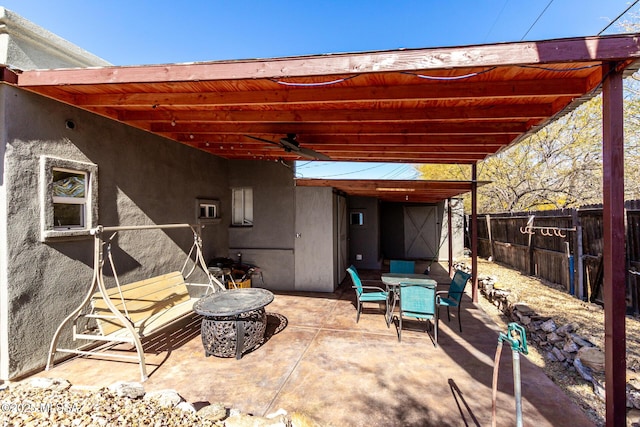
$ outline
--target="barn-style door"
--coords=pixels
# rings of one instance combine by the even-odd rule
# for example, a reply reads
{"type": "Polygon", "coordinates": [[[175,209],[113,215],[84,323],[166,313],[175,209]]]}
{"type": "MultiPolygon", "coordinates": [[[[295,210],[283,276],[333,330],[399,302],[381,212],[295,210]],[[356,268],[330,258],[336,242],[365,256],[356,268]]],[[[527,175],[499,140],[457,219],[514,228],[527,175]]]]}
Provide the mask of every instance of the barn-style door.
{"type": "Polygon", "coordinates": [[[411,259],[430,259],[437,258],[439,235],[436,206],[404,206],[404,229],[405,257],[411,259]]]}

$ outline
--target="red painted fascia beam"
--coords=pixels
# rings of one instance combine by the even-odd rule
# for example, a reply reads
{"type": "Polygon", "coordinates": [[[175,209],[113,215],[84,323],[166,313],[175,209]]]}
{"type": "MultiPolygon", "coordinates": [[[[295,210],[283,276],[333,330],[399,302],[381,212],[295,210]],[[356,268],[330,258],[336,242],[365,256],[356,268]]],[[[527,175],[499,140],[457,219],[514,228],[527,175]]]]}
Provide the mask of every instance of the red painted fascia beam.
{"type": "Polygon", "coordinates": [[[6,65],[0,65],[0,81],[13,84],[17,84],[18,80],[18,75],[7,67],[6,65]]]}

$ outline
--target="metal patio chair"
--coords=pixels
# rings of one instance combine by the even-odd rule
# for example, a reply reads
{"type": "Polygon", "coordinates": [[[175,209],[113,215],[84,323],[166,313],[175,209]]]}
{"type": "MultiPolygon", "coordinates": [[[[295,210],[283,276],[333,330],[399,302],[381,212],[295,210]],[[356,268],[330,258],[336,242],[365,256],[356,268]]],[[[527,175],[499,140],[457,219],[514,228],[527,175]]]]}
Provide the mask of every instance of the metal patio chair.
{"type": "Polygon", "coordinates": [[[415,261],[399,260],[390,260],[390,273],[415,273],[415,261]]]}
{"type": "Polygon", "coordinates": [[[380,287],[376,286],[364,286],[354,265],[351,265],[347,270],[351,277],[353,283],[353,287],[356,293],[357,305],[357,312],[356,323],[358,323],[361,312],[363,303],[370,302],[380,303],[384,302],[385,306],[385,322],[389,328],[388,309],[388,303],[389,293],[380,287]]]}
{"type": "Polygon", "coordinates": [[[399,289],[399,304],[398,327],[398,340],[401,341],[401,337],[403,326],[403,317],[409,317],[424,321],[428,330],[429,320],[433,325],[433,338],[434,346],[437,347],[438,333],[438,316],[436,302],[436,287],[433,285],[407,284],[401,283],[399,289]]]}
{"type": "Polygon", "coordinates": [[[450,307],[457,307],[457,316],[459,323],[460,332],[462,332],[460,312],[461,314],[461,301],[464,294],[465,288],[472,275],[461,270],[457,270],[449,286],[448,291],[438,291],[438,311],[441,306],[446,306],[447,308],[448,319],[450,323],[450,307]],[[442,295],[446,294],[446,296],[442,295]]]}

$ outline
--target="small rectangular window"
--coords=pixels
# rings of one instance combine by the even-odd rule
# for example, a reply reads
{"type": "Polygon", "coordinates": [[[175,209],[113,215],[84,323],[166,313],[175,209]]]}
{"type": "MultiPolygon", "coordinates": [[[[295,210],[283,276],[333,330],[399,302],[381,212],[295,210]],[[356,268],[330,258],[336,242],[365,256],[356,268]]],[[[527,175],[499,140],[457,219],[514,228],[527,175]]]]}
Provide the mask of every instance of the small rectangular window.
{"type": "Polygon", "coordinates": [[[216,199],[196,199],[196,218],[197,222],[201,224],[216,223],[220,223],[220,201],[216,199]]]}
{"type": "Polygon", "coordinates": [[[364,223],[364,216],[362,212],[352,212],[350,215],[350,224],[353,225],[362,226],[364,223]]]}
{"type": "Polygon", "coordinates": [[[200,207],[200,218],[204,219],[207,218],[216,218],[217,216],[217,207],[216,205],[206,204],[201,204],[200,207]]]}
{"type": "Polygon", "coordinates": [[[82,171],[76,171],[57,168],[53,168],[52,175],[53,179],[52,188],[53,214],[54,212],[53,224],[55,229],[83,228],[86,226],[87,190],[87,173],[82,171]]]}
{"type": "Polygon", "coordinates": [[[46,156],[40,156],[40,193],[41,215],[41,241],[48,241],[52,239],[86,236],[90,235],[90,229],[97,225],[98,214],[97,165],[93,164],[46,156]]]}
{"type": "Polygon", "coordinates": [[[249,226],[253,225],[253,192],[251,187],[244,187],[242,188],[236,188],[232,189],[232,225],[239,226],[249,226]]]}

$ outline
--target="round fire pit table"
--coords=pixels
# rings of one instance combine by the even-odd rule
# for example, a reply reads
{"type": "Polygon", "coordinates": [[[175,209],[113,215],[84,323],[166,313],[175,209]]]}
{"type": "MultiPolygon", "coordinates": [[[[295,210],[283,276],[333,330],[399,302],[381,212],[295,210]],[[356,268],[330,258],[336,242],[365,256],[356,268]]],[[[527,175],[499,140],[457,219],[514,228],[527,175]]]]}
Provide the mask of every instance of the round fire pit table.
{"type": "Polygon", "coordinates": [[[235,355],[236,359],[240,359],[243,353],[259,344],[263,341],[266,328],[266,315],[264,307],[273,301],[274,297],[272,292],[258,288],[246,288],[219,292],[202,298],[195,303],[192,310],[203,316],[201,331],[202,340],[206,356],[231,357],[235,355]]]}

